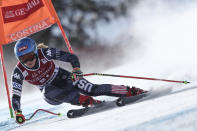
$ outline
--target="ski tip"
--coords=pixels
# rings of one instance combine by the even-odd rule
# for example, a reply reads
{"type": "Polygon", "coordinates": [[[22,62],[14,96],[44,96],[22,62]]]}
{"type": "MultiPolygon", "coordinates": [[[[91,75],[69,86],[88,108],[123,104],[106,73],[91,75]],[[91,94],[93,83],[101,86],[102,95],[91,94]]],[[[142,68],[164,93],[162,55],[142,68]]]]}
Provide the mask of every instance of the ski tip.
{"type": "Polygon", "coordinates": [[[74,114],[72,110],[69,110],[67,113],[67,117],[70,118],[74,118],[74,114]]]}
{"type": "Polygon", "coordinates": [[[120,107],[125,105],[124,100],[122,99],[125,99],[121,97],[117,99],[116,104],[116,105],[120,107]]]}

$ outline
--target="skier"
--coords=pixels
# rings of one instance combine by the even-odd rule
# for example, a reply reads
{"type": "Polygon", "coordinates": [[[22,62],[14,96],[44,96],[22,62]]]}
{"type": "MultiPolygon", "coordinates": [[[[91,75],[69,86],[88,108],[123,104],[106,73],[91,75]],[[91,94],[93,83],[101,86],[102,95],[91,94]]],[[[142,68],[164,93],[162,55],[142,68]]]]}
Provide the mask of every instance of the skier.
{"type": "Polygon", "coordinates": [[[33,39],[29,38],[24,38],[17,41],[14,50],[16,57],[19,61],[16,66],[13,72],[12,77],[12,102],[13,108],[15,112],[16,118],[16,122],[20,124],[25,123],[25,118],[22,113],[20,101],[21,97],[22,90],[23,80],[25,80],[29,83],[38,87],[44,96],[44,100],[48,103],[53,105],[57,105],[61,104],[65,102],[75,105],[89,106],[94,104],[101,103],[101,101],[93,99],[91,96],[98,96],[103,95],[119,97],[124,97],[137,95],[145,92],[141,89],[133,87],[131,88],[127,86],[121,85],[102,84],[100,85],[94,84],[83,78],[83,74],[80,68],[80,63],[77,56],[73,54],[54,48],[45,48],[37,49],[36,43],[33,39]],[[62,68],[55,64],[53,60],[57,60],[66,62],[70,62],[73,68],[72,73],[62,68]]]}

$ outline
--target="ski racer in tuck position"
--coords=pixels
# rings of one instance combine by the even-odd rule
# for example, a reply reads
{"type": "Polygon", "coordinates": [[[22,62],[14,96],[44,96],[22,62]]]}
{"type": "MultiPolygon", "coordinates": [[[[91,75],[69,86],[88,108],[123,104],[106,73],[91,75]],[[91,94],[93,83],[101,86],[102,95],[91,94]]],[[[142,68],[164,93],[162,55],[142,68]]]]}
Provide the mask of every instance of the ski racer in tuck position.
{"type": "Polygon", "coordinates": [[[98,96],[103,95],[119,97],[125,97],[137,95],[145,92],[141,89],[133,87],[131,88],[127,86],[121,85],[102,84],[98,85],[99,84],[94,84],[83,78],[83,74],[80,68],[80,63],[77,56],[73,54],[54,48],[37,48],[36,42],[32,39],[28,38],[24,38],[17,41],[14,49],[16,57],[19,60],[13,72],[12,77],[12,103],[16,116],[16,121],[20,124],[25,123],[25,118],[22,113],[20,101],[21,97],[23,81],[24,80],[33,85],[37,86],[44,95],[44,100],[48,103],[54,105],[58,105],[64,103],[64,102],[76,105],[88,106],[100,103],[102,101],[96,100],[90,96],[98,96]],[[57,60],[66,62],[70,62],[73,68],[72,73],[62,68],[55,64],[53,60],[57,60]]]}

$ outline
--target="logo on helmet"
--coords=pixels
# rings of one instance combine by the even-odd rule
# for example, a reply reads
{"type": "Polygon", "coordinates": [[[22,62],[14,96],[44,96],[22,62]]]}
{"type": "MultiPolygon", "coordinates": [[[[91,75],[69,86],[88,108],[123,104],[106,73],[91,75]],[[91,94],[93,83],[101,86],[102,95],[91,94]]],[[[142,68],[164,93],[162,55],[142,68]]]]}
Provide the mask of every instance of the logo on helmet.
{"type": "Polygon", "coordinates": [[[18,51],[20,52],[25,50],[29,47],[27,46],[23,46],[19,48],[18,51]]]}

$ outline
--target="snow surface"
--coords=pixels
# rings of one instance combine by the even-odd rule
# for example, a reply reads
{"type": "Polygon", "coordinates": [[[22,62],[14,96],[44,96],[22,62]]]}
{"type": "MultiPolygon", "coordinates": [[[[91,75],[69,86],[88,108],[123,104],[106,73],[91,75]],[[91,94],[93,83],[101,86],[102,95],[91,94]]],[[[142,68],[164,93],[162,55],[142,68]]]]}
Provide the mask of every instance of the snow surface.
{"type": "MultiPolygon", "coordinates": [[[[41,130],[50,131],[54,130],[63,131],[79,131],[99,130],[120,131],[124,130],[149,131],[155,130],[160,131],[170,131],[175,130],[184,131],[186,130],[191,131],[195,131],[197,127],[196,121],[197,119],[195,116],[197,113],[197,103],[196,98],[197,90],[197,86],[190,84],[187,86],[182,86],[182,84],[177,84],[171,83],[172,87],[164,82],[151,82],[154,83],[158,83],[155,85],[165,84],[160,86],[148,86],[152,84],[149,84],[145,89],[160,90],[160,97],[158,97],[123,107],[114,108],[114,109],[90,115],[86,116],[80,118],[70,119],[66,117],[66,113],[70,108],[79,108],[68,104],[64,104],[59,106],[52,106],[48,104],[42,100],[42,96],[39,92],[27,97],[33,98],[32,100],[23,97],[23,102],[22,106],[24,114],[27,118],[37,109],[41,108],[49,110],[55,112],[61,112],[62,116],[58,117],[45,113],[41,112],[36,115],[33,119],[20,126],[15,123],[14,120],[7,120],[8,114],[7,109],[1,109],[0,112],[1,117],[0,126],[0,130],[5,131],[3,130],[13,129],[13,131],[22,131],[20,130],[29,131],[41,130]],[[34,96],[36,96],[35,100],[34,96]]],[[[112,80],[106,77],[103,82],[105,82],[107,78],[110,82],[119,84],[124,82],[126,83],[130,83],[130,80],[122,79],[116,79],[112,80]]],[[[119,67],[119,69],[125,70],[131,66],[129,65],[125,66],[119,67]]],[[[110,97],[97,97],[97,99],[103,99],[112,100],[110,97]]],[[[134,84],[134,82],[139,80],[132,80],[134,84]]],[[[96,78],[89,78],[90,80],[96,78]]]]}
{"type": "MultiPolygon", "coordinates": [[[[0,107],[0,131],[12,130],[15,131],[30,131],[41,130],[50,131],[54,130],[63,131],[95,131],[99,130],[116,131],[177,131],[197,131],[197,100],[197,74],[196,70],[197,64],[196,58],[197,41],[196,37],[197,31],[197,19],[196,15],[197,11],[197,2],[194,0],[189,1],[187,0],[174,0],[170,2],[172,0],[146,0],[138,3],[135,10],[131,14],[135,20],[129,28],[129,32],[137,43],[141,45],[136,48],[130,48],[130,53],[126,56],[128,61],[125,65],[106,71],[105,73],[129,75],[135,76],[150,77],[179,80],[187,80],[192,83],[186,85],[182,84],[162,82],[120,78],[91,76],[86,78],[94,83],[99,84],[106,83],[131,85],[147,90],[160,91],[160,97],[150,99],[123,107],[118,108],[86,116],[80,118],[70,119],[66,118],[66,112],[70,109],[79,107],[73,106],[66,104],[55,106],[48,105],[42,98],[42,96],[39,92],[26,96],[28,95],[23,94],[22,101],[22,107],[24,115],[28,118],[34,111],[40,108],[47,109],[54,112],[61,112],[62,116],[58,117],[46,113],[40,112],[31,120],[22,125],[17,125],[13,119],[8,119],[9,115],[7,104],[0,107]]],[[[102,96],[95,98],[99,99],[112,100],[115,98],[102,96]]]]}

